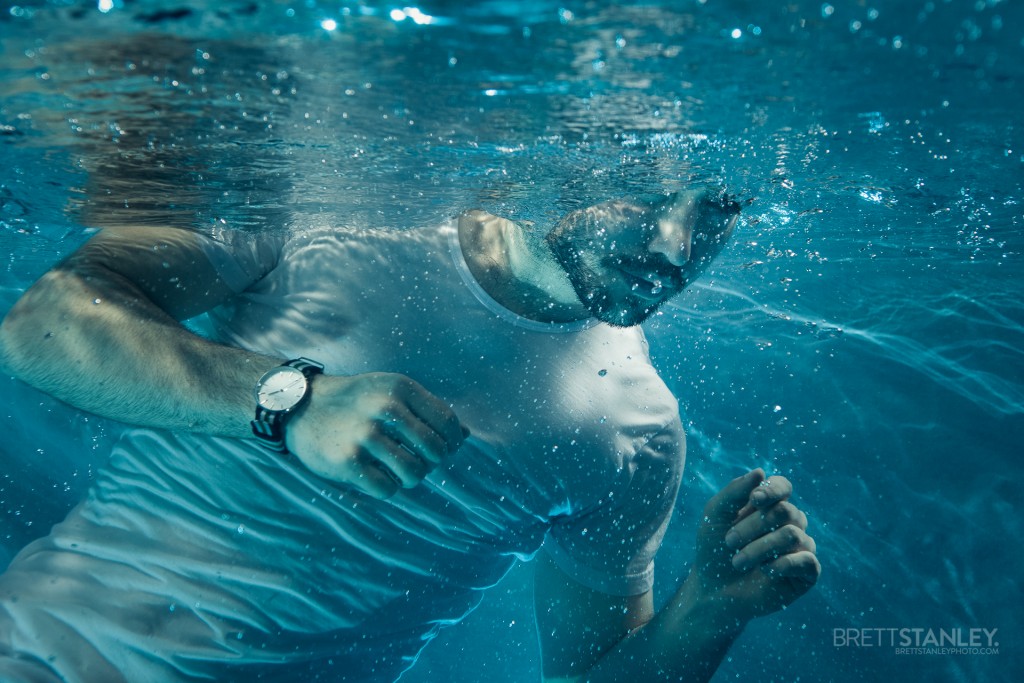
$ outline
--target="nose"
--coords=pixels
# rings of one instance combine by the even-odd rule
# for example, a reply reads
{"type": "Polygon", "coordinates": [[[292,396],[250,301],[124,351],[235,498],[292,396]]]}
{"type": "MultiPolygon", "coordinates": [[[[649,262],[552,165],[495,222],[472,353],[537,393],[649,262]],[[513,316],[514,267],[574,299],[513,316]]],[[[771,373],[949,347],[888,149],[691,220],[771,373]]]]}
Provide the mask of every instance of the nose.
{"type": "Polygon", "coordinates": [[[649,244],[648,249],[651,253],[663,255],[673,266],[680,267],[684,265],[689,261],[691,254],[693,231],[692,226],[676,217],[666,217],[659,218],[655,227],[655,232],[649,244]]]}

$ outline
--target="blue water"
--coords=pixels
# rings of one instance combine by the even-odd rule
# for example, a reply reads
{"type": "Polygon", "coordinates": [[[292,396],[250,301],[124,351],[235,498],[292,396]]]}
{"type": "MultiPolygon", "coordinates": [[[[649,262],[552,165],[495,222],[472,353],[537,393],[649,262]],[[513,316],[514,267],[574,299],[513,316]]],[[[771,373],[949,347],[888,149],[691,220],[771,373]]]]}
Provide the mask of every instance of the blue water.
{"type": "MultiPolygon", "coordinates": [[[[517,219],[547,222],[578,206],[625,194],[671,191],[695,182],[724,182],[748,204],[733,241],[709,276],[646,325],[656,363],[682,403],[691,440],[686,480],[674,526],[659,559],[657,594],[663,601],[684,574],[697,515],[708,495],[745,467],[759,465],[791,477],[811,521],[824,570],[818,587],[782,614],[753,623],[735,646],[716,679],[775,681],[1011,681],[1024,679],[1020,444],[1024,441],[1024,207],[1024,2],[988,0],[757,3],[720,0],[649,3],[553,2],[432,2],[408,13],[386,3],[182,2],[42,3],[7,4],[0,18],[0,274],[0,313],[31,281],[86,238],[89,226],[132,223],[204,227],[222,220],[246,230],[289,230],[326,215],[339,223],[410,229],[476,206],[517,219]],[[835,628],[997,629],[998,653],[896,655],[891,647],[837,646],[835,628]]],[[[56,521],[82,492],[119,430],[111,423],[76,412],[8,378],[0,378],[5,434],[0,472],[1,560],[56,521]]],[[[527,568],[519,568],[471,616],[428,649],[409,681],[525,681],[539,676],[527,568]]]]}

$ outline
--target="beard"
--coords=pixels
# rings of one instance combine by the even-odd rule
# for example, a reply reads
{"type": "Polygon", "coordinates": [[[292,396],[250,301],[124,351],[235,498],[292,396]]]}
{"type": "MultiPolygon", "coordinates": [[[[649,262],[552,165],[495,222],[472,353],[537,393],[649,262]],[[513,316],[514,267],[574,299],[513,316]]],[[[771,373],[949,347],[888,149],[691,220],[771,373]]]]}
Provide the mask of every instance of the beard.
{"type": "Polygon", "coordinates": [[[642,323],[702,272],[724,247],[736,222],[740,207],[723,193],[718,197],[695,191],[671,195],[655,203],[616,200],[569,213],[543,238],[547,248],[563,271],[580,302],[590,314],[605,323],[618,327],[629,327],[642,323]],[[670,220],[676,231],[673,238],[679,242],[663,242],[661,220],[670,220]],[[686,245],[685,259],[676,250],[686,245]],[[679,215],[672,214],[676,209],[686,213],[679,215]]]}
{"type": "Polygon", "coordinates": [[[633,327],[642,323],[657,311],[665,301],[683,287],[678,273],[665,272],[658,277],[664,292],[653,299],[635,293],[639,288],[651,288],[650,283],[630,276],[628,272],[640,272],[665,269],[652,269],[647,261],[640,259],[629,260],[612,256],[601,257],[579,249],[577,242],[553,232],[545,238],[549,250],[561,267],[580,302],[592,316],[609,325],[621,328],[633,327]]]}

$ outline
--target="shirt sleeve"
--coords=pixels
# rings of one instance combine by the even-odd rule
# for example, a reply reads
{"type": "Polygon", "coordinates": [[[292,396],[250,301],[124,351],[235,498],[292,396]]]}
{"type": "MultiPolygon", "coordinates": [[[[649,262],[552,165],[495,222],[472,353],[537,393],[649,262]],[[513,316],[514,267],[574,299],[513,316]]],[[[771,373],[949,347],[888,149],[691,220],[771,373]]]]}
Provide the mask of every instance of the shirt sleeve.
{"type": "Polygon", "coordinates": [[[660,547],[675,505],[685,461],[685,437],[680,422],[675,420],[645,442],[628,465],[630,472],[624,483],[593,508],[579,515],[568,516],[552,525],[543,547],[562,570],[579,583],[604,593],[624,596],[642,594],[653,587],[654,557],[660,547]]]}
{"type": "Polygon", "coordinates": [[[200,245],[205,255],[221,278],[234,293],[240,293],[267,275],[279,263],[286,236],[283,232],[252,233],[219,227],[201,235],[200,245]]]}

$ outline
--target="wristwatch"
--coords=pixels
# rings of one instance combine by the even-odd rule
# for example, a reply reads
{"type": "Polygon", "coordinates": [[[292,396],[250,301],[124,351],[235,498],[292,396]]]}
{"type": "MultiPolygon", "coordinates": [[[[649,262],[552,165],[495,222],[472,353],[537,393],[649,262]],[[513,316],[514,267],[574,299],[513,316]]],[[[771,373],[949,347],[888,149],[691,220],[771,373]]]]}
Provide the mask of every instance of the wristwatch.
{"type": "Polygon", "coordinates": [[[255,388],[256,408],[255,417],[251,423],[253,434],[267,446],[282,453],[287,453],[284,430],[285,424],[292,415],[309,397],[312,377],[323,372],[325,366],[306,358],[297,358],[271,369],[262,376],[255,388]]]}

